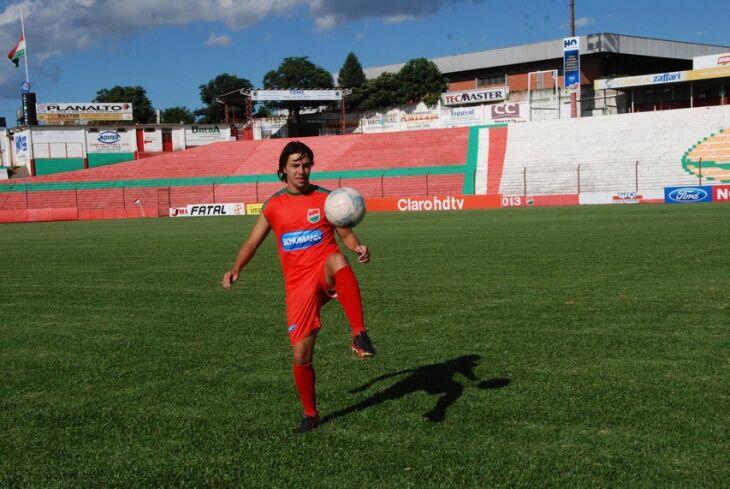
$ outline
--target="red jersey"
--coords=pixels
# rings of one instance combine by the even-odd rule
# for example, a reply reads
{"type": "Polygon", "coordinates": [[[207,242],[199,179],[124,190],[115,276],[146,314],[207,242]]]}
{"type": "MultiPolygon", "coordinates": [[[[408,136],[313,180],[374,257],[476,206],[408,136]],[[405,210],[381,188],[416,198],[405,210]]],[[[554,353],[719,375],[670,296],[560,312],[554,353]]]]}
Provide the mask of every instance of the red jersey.
{"type": "Polygon", "coordinates": [[[310,191],[304,194],[293,194],[283,189],[265,201],[262,212],[275,234],[285,281],[287,289],[295,285],[314,273],[324,274],[323,264],[329,255],[339,251],[334,235],[335,229],[325,216],[324,207],[325,200],[330,191],[313,184],[310,191]]]}

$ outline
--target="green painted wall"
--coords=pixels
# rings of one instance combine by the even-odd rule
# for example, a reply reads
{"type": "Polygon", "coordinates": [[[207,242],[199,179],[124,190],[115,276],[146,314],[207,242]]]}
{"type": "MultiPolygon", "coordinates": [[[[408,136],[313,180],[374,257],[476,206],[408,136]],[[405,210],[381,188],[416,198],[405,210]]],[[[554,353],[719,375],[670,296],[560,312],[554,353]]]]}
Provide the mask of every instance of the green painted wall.
{"type": "Polygon", "coordinates": [[[45,175],[63,172],[84,169],[84,163],[83,158],[66,158],[64,159],[35,159],[35,167],[36,175],[45,175]]]}
{"type": "Polygon", "coordinates": [[[101,166],[123,162],[134,160],[134,153],[89,153],[88,156],[89,167],[91,168],[101,166]]]}

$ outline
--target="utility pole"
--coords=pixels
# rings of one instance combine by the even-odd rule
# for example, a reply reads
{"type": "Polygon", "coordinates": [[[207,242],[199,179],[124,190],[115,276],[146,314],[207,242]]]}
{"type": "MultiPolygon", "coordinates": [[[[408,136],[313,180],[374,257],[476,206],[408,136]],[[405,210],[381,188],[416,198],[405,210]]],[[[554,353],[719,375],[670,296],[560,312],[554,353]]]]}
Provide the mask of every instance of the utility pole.
{"type": "MultiPolygon", "coordinates": [[[[570,37],[575,37],[575,28],[574,5],[574,0],[569,0],[570,14],[570,37]]],[[[571,118],[577,118],[577,94],[573,90],[570,95],[571,113],[571,118]]],[[[578,75],[580,79],[580,72],[578,75]]]]}

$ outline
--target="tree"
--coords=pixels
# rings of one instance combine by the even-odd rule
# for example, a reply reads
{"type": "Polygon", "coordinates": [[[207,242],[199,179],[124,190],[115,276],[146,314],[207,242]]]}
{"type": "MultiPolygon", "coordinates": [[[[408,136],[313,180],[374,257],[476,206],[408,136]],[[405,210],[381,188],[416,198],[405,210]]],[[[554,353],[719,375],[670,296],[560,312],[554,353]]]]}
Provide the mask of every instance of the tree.
{"type": "Polygon", "coordinates": [[[448,86],[448,80],[440,71],[435,63],[425,58],[417,58],[408,61],[399,71],[400,87],[398,91],[398,96],[399,102],[403,104],[416,103],[423,101],[427,105],[432,106],[436,104],[442,93],[446,91],[448,86]]]}
{"type": "Polygon", "coordinates": [[[366,75],[363,70],[362,66],[354,52],[350,52],[347,57],[343,65],[340,69],[338,75],[338,86],[342,88],[348,88],[352,89],[352,94],[346,97],[346,106],[347,110],[354,110],[359,109],[363,99],[363,87],[367,81],[366,75]]]}
{"type": "Polygon", "coordinates": [[[353,52],[350,51],[338,73],[338,86],[345,88],[358,88],[365,84],[367,80],[366,76],[363,70],[362,66],[357,57],[353,52]]]}
{"type": "Polygon", "coordinates": [[[132,104],[134,122],[142,124],[154,123],[156,119],[155,111],[146,93],[145,89],[140,86],[115,86],[110,89],[100,89],[97,93],[94,102],[123,102],[132,104]]]}
{"type": "Polygon", "coordinates": [[[388,72],[384,72],[379,77],[370,80],[362,87],[362,98],[360,105],[360,110],[372,110],[380,108],[386,108],[398,105],[399,101],[398,96],[400,81],[398,74],[388,72]]]}
{"type": "Polygon", "coordinates": [[[258,107],[257,111],[254,115],[254,117],[259,118],[267,118],[272,117],[272,111],[266,105],[262,104],[258,107]]]}
{"type": "Polygon", "coordinates": [[[161,115],[161,123],[176,123],[191,124],[195,122],[195,116],[193,112],[184,106],[175,106],[162,110],[161,115]]]}
{"type": "MultiPolygon", "coordinates": [[[[306,57],[285,57],[277,70],[272,70],[265,74],[263,81],[264,88],[280,90],[293,89],[313,89],[332,88],[334,84],[331,74],[325,69],[314,64],[306,57]]],[[[293,132],[295,136],[301,134],[302,126],[300,111],[318,108],[324,104],[315,101],[291,101],[271,104],[275,107],[288,109],[291,118],[293,116],[298,130],[293,132]]]]}
{"type": "Polygon", "coordinates": [[[248,90],[254,88],[249,80],[225,73],[224,73],[211,80],[205,85],[199,85],[201,100],[206,106],[196,111],[195,114],[200,118],[200,122],[207,123],[220,123],[226,120],[225,110],[226,104],[229,110],[239,114],[242,120],[245,116],[245,97],[238,92],[242,89],[248,90]]]}

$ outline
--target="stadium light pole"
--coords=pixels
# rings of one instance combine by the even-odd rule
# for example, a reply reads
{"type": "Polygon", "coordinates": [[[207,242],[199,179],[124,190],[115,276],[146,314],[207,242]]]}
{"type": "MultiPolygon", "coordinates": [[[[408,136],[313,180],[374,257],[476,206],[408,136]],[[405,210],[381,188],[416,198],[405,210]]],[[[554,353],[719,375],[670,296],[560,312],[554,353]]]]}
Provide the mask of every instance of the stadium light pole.
{"type": "MultiPolygon", "coordinates": [[[[575,30],[574,7],[574,0],[569,0],[570,14],[570,37],[575,37],[575,30]]],[[[571,113],[571,118],[577,118],[577,95],[575,91],[571,91],[570,97],[571,113]]],[[[577,74],[580,79],[580,73],[577,74]]],[[[580,81],[579,81],[578,85],[580,86],[580,81]]],[[[580,56],[580,54],[577,55],[580,56]]]]}

